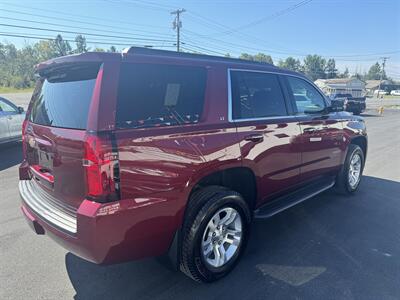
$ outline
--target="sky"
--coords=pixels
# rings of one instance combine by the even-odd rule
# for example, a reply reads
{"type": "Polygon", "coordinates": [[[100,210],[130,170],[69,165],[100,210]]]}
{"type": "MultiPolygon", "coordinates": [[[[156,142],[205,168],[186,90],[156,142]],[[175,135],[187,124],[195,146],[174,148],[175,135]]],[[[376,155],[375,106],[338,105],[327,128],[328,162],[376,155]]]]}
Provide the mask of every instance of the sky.
{"type": "Polygon", "coordinates": [[[176,40],[176,31],[171,27],[174,17],[170,12],[177,9],[186,9],[181,15],[182,26],[181,37],[183,50],[219,55],[228,53],[232,56],[238,56],[243,52],[254,54],[261,52],[272,56],[274,63],[289,56],[302,60],[306,54],[318,54],[326,58],[335,58],[338,69],[343,72],[347,66],[351,74],[367,72],[370,66],[378,61],[382,62],[381,57],[388,57],[385,68],[387,75],[400,81],[400,0],[240,0],[188,0],[184,1],[130,0],[17,0],[0,0],[0,43],[12,42],[18,47],[36,42],[40,38],[51,38],[60,32],[65,39],[73,40],[77,33],[85,34],[89,47],[109,48],[112,43],[119,49],[132,45],[147,46],[174,51],[176,40]]]}

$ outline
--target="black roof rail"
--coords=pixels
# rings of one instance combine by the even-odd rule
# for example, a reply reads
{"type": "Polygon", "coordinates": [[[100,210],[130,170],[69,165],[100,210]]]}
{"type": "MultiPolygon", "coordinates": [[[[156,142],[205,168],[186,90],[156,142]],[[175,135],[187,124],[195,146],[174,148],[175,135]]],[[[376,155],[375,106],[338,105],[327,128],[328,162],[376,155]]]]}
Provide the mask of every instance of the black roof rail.
{"type": "Polygon", "coordinates": [[[154,49],[142,47],[137,47],[131,46],[133,47],[126,48],[122,50],[122,55],[131,54],[154,55],[160,56],[175,57],[198,59],[214,60],[223,62],[240,63],[253,64],[263,66],[268,66],[278,68],[272,64],[253,61],[236,58],[217,56],[204,54],[200,54],[181,52],[165,50],[154,49]]]}

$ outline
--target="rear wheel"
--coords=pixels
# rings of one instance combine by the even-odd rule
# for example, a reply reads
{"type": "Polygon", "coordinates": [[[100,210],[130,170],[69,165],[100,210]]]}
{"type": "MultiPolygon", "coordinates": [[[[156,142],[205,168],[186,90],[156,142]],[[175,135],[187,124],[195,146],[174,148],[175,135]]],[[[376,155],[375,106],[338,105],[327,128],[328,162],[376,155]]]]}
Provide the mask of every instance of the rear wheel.
{"type": "Polygon", "coordinates": [[[357,190],[360,183],[364,166],[364,154],[362,150],[359,146],[354,144],[350,144],[349,147],[345,162],[340,172],[337,177],[336,182],[336,187],[339,192],[345,194],[349,194],[353,193],[357,190]]]}
{"type": "Polygon", "coordinates": [[[183,231],[180,267],[183,272],[194,280],[202,282],[212,282],[228,274],[235,266],[239,260],[245,248],[247,242],[251,217],[250,211],[248,205],[239,193],[230,190],[223,187],[215,186],[210,186],[197,191],[191,198],[188,205],[183,231]]]}

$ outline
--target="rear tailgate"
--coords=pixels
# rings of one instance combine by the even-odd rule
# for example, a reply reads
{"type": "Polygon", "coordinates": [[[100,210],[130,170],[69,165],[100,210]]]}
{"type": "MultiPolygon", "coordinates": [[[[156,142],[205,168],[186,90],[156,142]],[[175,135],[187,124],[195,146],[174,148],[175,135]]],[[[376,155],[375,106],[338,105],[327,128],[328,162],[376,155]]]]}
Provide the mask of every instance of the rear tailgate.
{"type": "Polygon", "coordinates": [[[85,185],[85,175],[82,161],[84,157],[84,143],[89,113],[96,82],[100,67],[100,63],[81,64],[69,64],[42,72],[42,76],[37,85],[28,110],[24,139],[25,157],[25,167],[31,179],[30,185],[35,185],[35,190],[45,193],[49,199],[53,199],[54,205],[62,210],[71,211],[76,210],[84,199],[86,194],[85,185]]]}

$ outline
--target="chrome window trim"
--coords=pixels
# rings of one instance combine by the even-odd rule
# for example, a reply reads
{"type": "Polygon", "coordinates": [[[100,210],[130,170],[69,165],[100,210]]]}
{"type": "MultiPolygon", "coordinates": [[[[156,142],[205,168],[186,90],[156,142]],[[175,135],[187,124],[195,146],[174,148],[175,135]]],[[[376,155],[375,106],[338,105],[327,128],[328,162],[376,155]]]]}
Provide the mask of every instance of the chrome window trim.
{"type": "Polygon", "coordinates": [[[231,123],[237,122],[256,121],[268,120],[287,119],[295,119],[298,117],[310,116],[306,114],[284,115],[280,116],[264,117],[253,118],[239,119],[233,119],[232,111],[233,103],[231,85],[231,71],[249,72],[258,73],[264,73],[285,76],[289,76],[301,79],[315,87],[318,92],[323,98],[325,100],[325,104],[327,105],[326,101],[326,97],[321,93],[316,85],[306,78],[293,74],[289,74],[272,71],[257,70],[251,69],[247,69],[227,68],[227,72],[228,100],[228,121],[231,123]]]}

